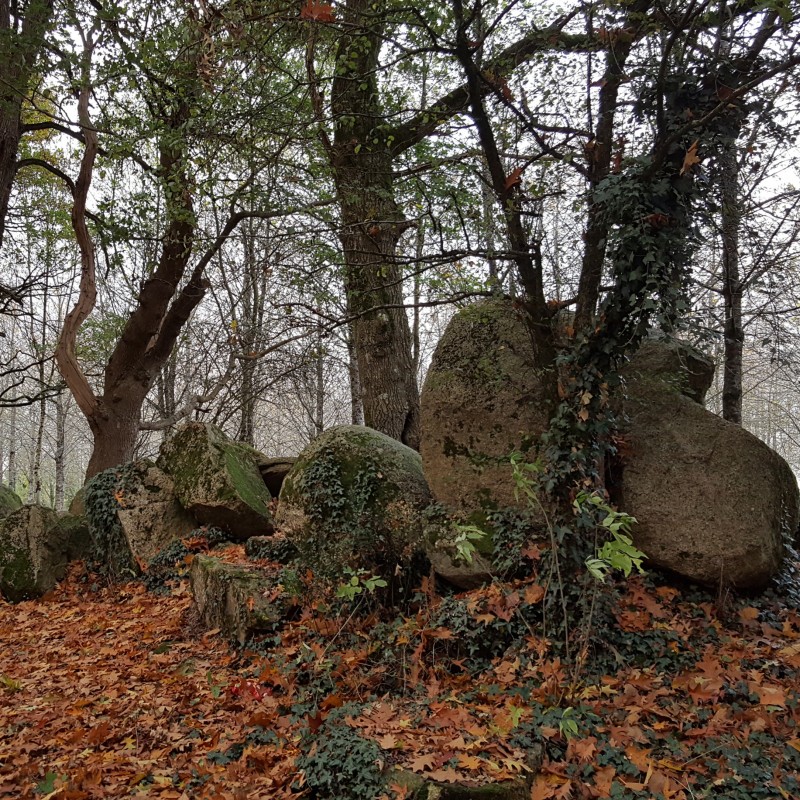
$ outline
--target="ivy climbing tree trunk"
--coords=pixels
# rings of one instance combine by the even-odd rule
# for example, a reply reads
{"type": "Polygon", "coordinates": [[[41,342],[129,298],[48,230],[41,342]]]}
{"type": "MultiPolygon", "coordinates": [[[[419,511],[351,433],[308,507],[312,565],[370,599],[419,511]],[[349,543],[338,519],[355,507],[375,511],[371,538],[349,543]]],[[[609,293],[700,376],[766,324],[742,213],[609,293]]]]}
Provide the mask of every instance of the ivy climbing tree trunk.
{"type": "MultiPolygon", "coordinates": [[[[599,300],[608,235],[608,229],[601,200],[593,195],[613,168],[614,150],[615,120],[620,87],[626,78],[625,69],[633,45],[640,33],[643,17],[653,5],[652,0],[639,0],[627,10],[626,36],[610,37],[605,57],[605,69],[599,85],[597,120],[592,139],[586,145],[588,172],[589,203],[584,241],[584,247],[579,282],[574,326],[577,331],[587,328],[593,323],[599,300]]],[[[618,143],[619,161],[622,162],[622,143],[618,143]]]]}

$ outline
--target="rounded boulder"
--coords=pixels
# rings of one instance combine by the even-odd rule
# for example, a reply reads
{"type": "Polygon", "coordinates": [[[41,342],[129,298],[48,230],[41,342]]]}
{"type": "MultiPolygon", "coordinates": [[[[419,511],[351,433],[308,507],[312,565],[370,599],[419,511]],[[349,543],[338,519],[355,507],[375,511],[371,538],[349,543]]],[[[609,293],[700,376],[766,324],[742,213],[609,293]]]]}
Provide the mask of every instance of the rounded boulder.
{"type": "Polygon", "coordinates": [[[298,549],[301,561],[322,577],[337,581],[362,569],[391,582],[410,566],[423,547],[423,511],[430,502],[430,494],[418,452],[387,436],[364,426],[339,426],[324,432],[303,451],[284,481],[280,494],[276,523],[298,549]]]}

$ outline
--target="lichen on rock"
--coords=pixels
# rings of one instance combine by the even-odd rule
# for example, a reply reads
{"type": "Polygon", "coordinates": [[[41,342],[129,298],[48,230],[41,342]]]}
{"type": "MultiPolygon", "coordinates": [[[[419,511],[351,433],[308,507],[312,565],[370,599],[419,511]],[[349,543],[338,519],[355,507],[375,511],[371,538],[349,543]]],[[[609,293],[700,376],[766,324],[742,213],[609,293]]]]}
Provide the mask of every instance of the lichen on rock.
{"type": "Polygon", "coordinates": [[[58,517],[53,510],[40,506],[31,505],[22,507],[10,513],[0,524],[0,591],[9,601],[16,602],[39,597],[54,587],[55,583],[63,576],[69,559],[68,544],[60,537],[57,527],[58,517]]]}
{"type": "Polygon", "coordinates": [[[532,340],[522,315],[507,297],[476,303],[458,312],[451,321],[436,348],[421,395],[421,453],[425,474],[435,500],[457,511],[470,512],[522,506],[515,496],[509,457],[513,451],[529,452],[533,457],[540,436],[547,428],[549,420],[545,388],[537,373],[532,340]]]}

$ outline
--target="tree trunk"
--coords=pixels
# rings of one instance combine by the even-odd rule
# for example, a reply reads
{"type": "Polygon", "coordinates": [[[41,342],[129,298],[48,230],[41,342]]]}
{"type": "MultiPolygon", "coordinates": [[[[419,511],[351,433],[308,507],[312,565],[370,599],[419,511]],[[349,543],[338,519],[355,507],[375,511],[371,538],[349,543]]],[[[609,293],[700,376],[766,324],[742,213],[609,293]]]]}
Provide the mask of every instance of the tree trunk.
{"type": "MultiPolygon", "coordinates": [[[[592,140],[586,146],[589,186],[589,206],[587,214],[587,226],[584,235],[584,249],[578,291],[574,325],[576,331],[589,327],[593,323],[599,300],[608,235],[608,222],[605,218],[602,204],[593,197],[600,183],[611,173],[614,143],[615,119],[620,85],[625,78],[625,65],[631,51],[633,40],[623,38],[611,43],[606,55],[606,66],[599,90],[597,123],[592,140]]],[[[647,0],[639,0],[631,9],[631,13],[641,14],[653,4],[647,0]]],[[[621,162],[623,143],[619,143],[619,157],[621,162]]]]}
{"type": "Polygon", "coordinates": [[[741,208],[738,195],[739,177],[739,167],[734,140],[723,145],[719,154],[721,202],[722,273],[724,308],[724,370],[722,400],[722,414],[724,419],[742,425],[742,386],[744,331],[742,317],[743,284],[741,279],[739,265],[739,231],[741,220],[741,208]]]}
{"type": "Polygon", "coordinates": [[[319,331],[317,341],[317,354],[315,366],[315,436],[321,435],[324,430],[325,387],[324,374],[324,350],[321,332],[319,331]]]}
{"type": "Polygon", "coordinates": [[[93,436],[93,448],[86,475],[87,479],[104,470],[131,460],[139,433],[139,425],[141,409],[152,381],[137,381],[133,379],[120,383],[115,393],[110,397],[104,397],[100,408],[96,414],[88,420],[93,436]]]}
{"type": "Polygon", "coordinates": [[[203,276],[203,265],[199,264],[185,283],[183,279],[191,255],[196,223],[187,169],[187,125],[197,85],[197,72],[188,52],[179,93],[163,102],[158,176],[164,191],[166,226],[162,239],[158,265],[142,286],[137,301],[105,367],[102,396],[96,395],[81,368],[76,353],[77,332],[94,307],[96,299],[95,248],[86,223],[86,206],[98,145],[97,133],[92,124],[89,113],[91,55],[95,43],[88,37],[85,43],[78,111],[86,145],[73,195],[72,224],[81,253],[81,283],[78,301],[66,318],[56,352],[56,360],[60,371],[92,431],[94,446],[87,470],[87,480],[99,472],[133,458],[143,403],[161,369],[169,358],[181,330],[204,295],[208,285],[203,276]]]}
{"type": "Polygon", "coordinates": [[[21,120],[22,102],[29,88],[30,81],[39,56],[43,50],[45,37],[53,11],[53,0],[30,0],[20,29],[16,2],[11,6],[8,0],[0,0],[0,62],[0,149],[0,243],[2,243],[11,193],[16,170],[16,157],[23,129],[21,120]]]}
{"type": "Polygon", "coordinates": [[[351,408],[351,422],[355,425],[364,425],[364,417],[361,387],[359,371],[353,340],[352,326],[349,325],[347,335],[348,367],[349,382],[350,386],[351,408]]]}
{"type": "Polygon", "coordinates": [[[12,407],[10,410],[9,433],[8,438],[8,465],[7,476],[8,486],[16,491],[17,475],[17,415],[18,411],[16,407],[12,407]]]}
{"type": "Polygon", "coordinates": [[[396,259],[396,249],[400,236],[409,227],[395,200],[392,155],[381,110],[377,104],[378,89],[377,72],[381,35],[380,17],[371,0],[348,0],[345,15],[347,26],[340,39],[336,59],[336,73],[332,88],[332,107],[334,118],[334,140],[331,153],[334,180],[341,211],[341,242],[343,248],[348,311],[352,316],[353,344],[360,377],[365,423],[412,447],[419,447],[419,395],[412,356],[412,337],[404,305],[402,270],[396,259]]]}
{"type": "Polygon", "coordinates": [[[56,411],[56,430],[54,459],[55,473],[54,504],[55,510],[59,512],[63,511],[65,507],[65,464],[66,442],[66,401],[62,391],[54,399],[56,411]]]}
{"type": "Polygon", "coordinates": [[[34,440],[34,449],[32,454],[29,497],[33,504],[39,505],[41,501],[41,492],[42,488],[41,473],[43,441],[46,418],[46,405],[47,401],[44,395],[37,404],[38,408],[36,430],[34,440]]]}

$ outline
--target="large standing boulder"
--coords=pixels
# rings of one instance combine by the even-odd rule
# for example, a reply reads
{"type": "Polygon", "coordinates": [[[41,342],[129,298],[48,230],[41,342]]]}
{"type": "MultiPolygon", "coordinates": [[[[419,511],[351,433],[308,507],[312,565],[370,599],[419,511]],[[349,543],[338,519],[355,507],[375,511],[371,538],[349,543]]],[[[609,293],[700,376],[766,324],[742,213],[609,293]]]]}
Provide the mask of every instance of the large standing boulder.
{"type": "Polygon", "coordinates": [[[22,506],[22,501],[12,489],[4,485],[0,484],[0,520],[8,516],[8,515],[22,506]]]}
{"type": "Polygon", "coordinates": [[[85,497],[87,515],[94,545],[94,555],[115,578],[123,578],[138,575],[142,568],[172,541],[188,535],[196,526],[194,519],[185,511],[177,500],[172,479],[151,461],[137,461],[107,470],[94,477],[86,486],[85,497]]]}
{"type": "Polygon", "coordinates": [[[349,569],[364,569],[394,583],[399,569],[407,569],[422,547],[423,531],[422,512],[431,500],[418,452],[383,434],[364,426],[340,426],[324,432],[303,451],[283,484],[276,517],[277,525],[297,547],[301,561],[310,566],[315,573],[333,580],[341,580],[349,569]]]}
{"type": "Polygon", "coordinates": [[[492,508],[517,506],[508,458],[511,451],[529,451],[549,423],[544,390],[533,361],[533,347],[529,331],[521,314],[509,299],[494,299],[472,305],[458,312],[451,321],[435,350],[421,395],[421,455],[425,473],[433,495],[437,501],[459,511],[473,512],[492,508]]]}
{"type": "Polygon", "coordinates": [[[781,567],[785,545],[798,524],[798,488],[789,465],[767,445],[742,428],[715,415],[690,398],[698,395],[698,386],[708,385],[708,367],[697,369],[692,380],[680,369],[664,369],[671,357],[667,350],[660,359],[655,351],[664,345],[649,341],[641,358],[636,354],[624,370],[628,394],[622,405],[628,419],[628,452],[615,493],[616,504],[639,520],[633,529],[634,544],[647,554],[650,563],[706,585],[728,584],[743,589],[762,588],[781,567]]]}
{"type": "Polygon", "coordinates": [[[53,510],[40,506],[23,506],[12,512],[0,523],[0,593],[10,601],[15,602],[39,597],[54,587],[55,583],[63,577],[69,558],[69,545],[60,537],[56,525],[59,519],[53,510]]]}
{"type": "Polygon", "coordinates": [[[269,504],[272,498],[256,466],[256,452],[249,446],[232,441],[216,426],[194,422],[183,426],[163,445],[157,462],[159,467],[172,477],[177,495],[182,505],[201,523],[220,528],[230,534],[232,538],[243,541],[251,536],[269,534],[274,530],[269,504]]]}

